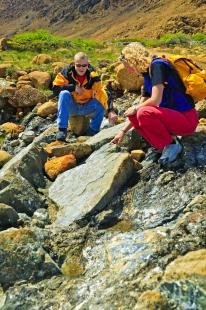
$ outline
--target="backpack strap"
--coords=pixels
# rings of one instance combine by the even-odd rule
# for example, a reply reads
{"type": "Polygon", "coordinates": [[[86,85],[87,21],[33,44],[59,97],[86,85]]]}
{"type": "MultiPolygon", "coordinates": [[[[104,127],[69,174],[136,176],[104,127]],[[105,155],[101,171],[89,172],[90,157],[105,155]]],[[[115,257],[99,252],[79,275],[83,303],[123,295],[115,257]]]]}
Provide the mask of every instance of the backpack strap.
{"type": "MultiPolygon", "coordinates": [[[[192,97],[186,93],[186,87],[182,79],[174,65],[170,60],[165,57],[154,57],[152,61],[149,68],[149,75],[151,79],[151,67],[153,63],[157,62],[164,64],[171,70],[171,74],[168,75],[168,83],[165,83],[165,91],[167,88],[169,93],[170,92],[176,96],[178,92],[179,93],[179,97],[184,96],[185,100],[193,107],[195,106],[194,101],[192,97]],[[174,89],[174,93],[173,91],[174,89]]],[[[190,69],[190,70],[193,69],[191,64],[190,69]]],[[[187,64],[186,62],[187,66],[189,66],[188,62],[187,64]]]]}
{"type": "MultiPolygon", "coordinates": [[[[177,90],[186,94],[186,88],[178,72],[174,66],[173,63],[164,56],[162,57],[158,57],[154,58],[151,64],[157,60],[158,62],[163,63],[169,67],[172,71],[174,74],[174,78],[176,82],[176,87],[175,85],[176,90],[177,90]]],[[[170,87],[169,83],[164,86],[170,87]]],[[[150,72],[152,72],[151,71],[151,67],[150,68],[150,72]]],[[[150,73],[150,78],[151,76],[151,74],[152,73],[150,73]]]]}

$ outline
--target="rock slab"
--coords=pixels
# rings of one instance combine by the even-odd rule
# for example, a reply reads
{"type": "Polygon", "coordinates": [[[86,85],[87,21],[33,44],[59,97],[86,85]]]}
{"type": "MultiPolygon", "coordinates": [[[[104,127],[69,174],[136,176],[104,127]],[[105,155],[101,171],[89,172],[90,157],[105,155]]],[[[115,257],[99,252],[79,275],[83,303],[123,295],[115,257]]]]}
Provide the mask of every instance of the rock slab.
{"type": "Polygon", "coordinates": [[[135,170],[133,161],[128,153],[117,152],[115,146],[107,144],[93,153],[85,163],[74,168],[59,175],[49,190],[49,196],[59,207],[59,212],[55,224],[61,228],[65,228],[70,224],[76,220],[78,220],[89,214],[103,209],[108,204],[111,199],[132,175],[135,170]]]}

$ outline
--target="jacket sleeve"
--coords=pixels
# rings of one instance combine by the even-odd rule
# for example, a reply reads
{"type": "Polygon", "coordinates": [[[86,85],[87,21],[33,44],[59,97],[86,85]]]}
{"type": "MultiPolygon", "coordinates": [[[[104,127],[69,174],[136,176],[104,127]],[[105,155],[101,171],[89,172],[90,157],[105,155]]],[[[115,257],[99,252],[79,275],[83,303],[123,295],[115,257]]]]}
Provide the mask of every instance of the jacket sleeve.
{"type": "Polygon", "coordinates": [[[106,90],[104,86],[103,86],[101,81],[99,81],[94,83],[92,88],[94,93],[92,94],[94,94],[94,98],[96,98],[103,106],[106,110],[109,108],[109,98],[106,90]]]}
{"type": "Polygon", "coordinates": [[[64,90],[69,90],[67,91],[71,92],[75,90],[75,85],[73,84],[69,84],[69,81],[60,73],[59,72],[53,82],[53,87],[52,89],[55,96],[58,96],[61,91],[64,90]]]}
{"type": "Polygon", "coordinates": [[[113,103],[112,95],[111,94],[109,90],[107,88],[106,90],[108,98],[108,106],[107,111],[108,113],[114,110],[113,103]]]}

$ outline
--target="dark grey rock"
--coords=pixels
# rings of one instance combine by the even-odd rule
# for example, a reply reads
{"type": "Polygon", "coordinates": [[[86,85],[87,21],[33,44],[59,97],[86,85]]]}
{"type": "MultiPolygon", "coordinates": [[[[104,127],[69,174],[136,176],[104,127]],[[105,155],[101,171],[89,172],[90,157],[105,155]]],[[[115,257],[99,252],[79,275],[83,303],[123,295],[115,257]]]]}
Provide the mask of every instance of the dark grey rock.
{"type": "Polygon", "coordinates": [[[16,227],[18,222],[19,218],[18,214],[12,207],[2,203],[0,203],[0,227],[5,228],[12,227],[16,227]]]}

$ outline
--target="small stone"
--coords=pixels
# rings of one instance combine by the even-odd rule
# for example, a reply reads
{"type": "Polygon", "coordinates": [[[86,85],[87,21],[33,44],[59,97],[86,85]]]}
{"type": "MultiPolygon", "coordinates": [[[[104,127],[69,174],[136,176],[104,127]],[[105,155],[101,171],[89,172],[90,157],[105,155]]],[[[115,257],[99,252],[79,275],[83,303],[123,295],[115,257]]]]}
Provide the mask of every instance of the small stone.
{"type": "Polygon", "coordinates": [[[88,115],[88,117],[79,115],[80,116],[71,116],[69,120],[69,122],[70,128],[73,133],[78,136],[83,135],[84,135],[89,126],[90,119],[88,115]]]}
{"type": "Polygon", "coordinates": [[[0,203],[0,227],[7,228],[12,227],[16,227],[19,219],[18,213],[10,206],[2,203],[0,203]]]}
{"type": "Polygon", "coordinates": [[[37,115],[41,116],[42,117],[47,117],[47,116],[55,114],[57,111],[57,104],[55,102],[49,101],[47,102],[46,102],[40,105],[37,109],[37,115]]]}
{"type": "Polygon", "coordinates": [[[138,299],[138,303],[135,307],[135,309],[163,309],[163,308],[166,309],[167,305],[167,301],[165,297],[158,291],[153,290],[149,290],[144,292],[143,292],[139,298],[138,299]],[[144,307],[143,308],[140,306],[143,306],[144,304],[144,307]],[[140,307],[138,307],[139,305],[140,307]]]}
{"type": "Polygon", "coordinates": [[[19,138],[26,144],[30,144],[34,139],[35,138],[35,134],[34,131],[30,130],[31,131],[25,131],[20,134],[19,133],[19,138]]]}
{"type": "Polygon", "coordinates": [[[132,158],[138,161],[142,160],[145,156],[145,152],[141,150],[132,150],[131,153],[132,158]]]}
{"type": "Polygon", "coordinates": [[[15,147],[19,145],[20,143],[21,142],[17,139],[16,139],[12,141],[11,140],[10,145],[13,147],[15,147]]]}
{"type": "Polygon", "coordinates": [[[7,152],[3,150],[0,150],[0,169],[3,165],[4,167],[4,164],[10,160],[12,156],[7,152]]]}

